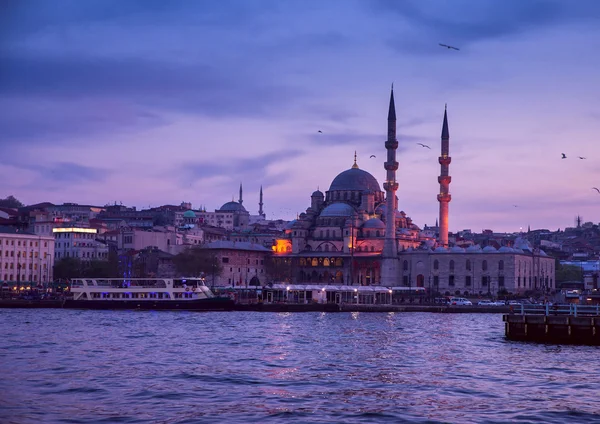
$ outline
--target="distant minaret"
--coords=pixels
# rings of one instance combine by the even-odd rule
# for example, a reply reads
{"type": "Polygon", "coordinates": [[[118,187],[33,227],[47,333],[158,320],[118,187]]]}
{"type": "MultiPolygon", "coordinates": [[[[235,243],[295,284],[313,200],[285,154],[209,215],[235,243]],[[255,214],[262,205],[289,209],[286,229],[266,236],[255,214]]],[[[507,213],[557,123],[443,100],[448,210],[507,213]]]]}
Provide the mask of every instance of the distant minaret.
{"type": "Polygon", "coordinates": [[[242,183],[240,183],[239,194],[239,198],[238,203],[241,205],[243,203],[242,190],[242,183]]]}
{"type": "Polygon", "coordinates": [[[259,209],[258,214],[263,217],[265,216],[263,209],[263,194],[262,185],[260,186],[259,205],[259,209]]]}
{"type": "Polygon", "coordinates": [[[439,243],[443,246],[448,246],[449,209],[449,203],[451,200],[451,196],[449,193],[449,185],[451,181],[451,177],[449,175],[449,165],[451,162],[451,158],[449,155],[449,131],[448,126],[447,111],[445,106],[441,139],[441,155],[439,158],[439,162],[441,166],[441,173],[438,179],[440,186],[440,192],[437,197],[440,205],[439,214],[439,243]]]}
{"type": "Polygon", "coordinates": [[[383,164],[386,171],[386,180],[383,186],[386,193],[386,230],[383,250],[382,254],[381,275],[381,286],[392,286],[398,284],[397,266],[398,262],[396,239],[395,210],[395,206],[396,192],[398,188],[398,184],[396,180],[396,172],[398,168],[398,163],[396,160],[396,151],[398,147],[398,142],[396,138],[396,119],[394,95],[392,86],[390,98],[388,117],[388,129],[387,140],[384,145],[387,150],[387,161],[383,164]]]}

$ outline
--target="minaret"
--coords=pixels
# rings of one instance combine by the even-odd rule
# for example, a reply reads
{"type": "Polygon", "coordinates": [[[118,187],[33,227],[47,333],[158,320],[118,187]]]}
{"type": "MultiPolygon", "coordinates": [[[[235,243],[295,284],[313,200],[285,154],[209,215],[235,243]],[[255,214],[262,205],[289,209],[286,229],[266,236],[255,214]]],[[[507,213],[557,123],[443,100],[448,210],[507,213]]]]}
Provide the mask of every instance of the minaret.
{"type": "Polygon", "coordinates": [[[242,183],[240,183],[239,194],[239,198],[238,203],[241,205],[243,203],[242,190],[242,183]]]}
{"type": "Polygon", "coordinates": [[[439,243],[446,248],[448,245],[449,207],[449,203],[451,200],[451,196],[449,193],[449,185],[451,181],[451,177],[449,175],[449,165],[451,162],[451,158],[449,155],[449,133],[446,107],[445,106],[441,139],[441,155],[439,158],[439,162],[441,166],[441,173],[438,179],[440,186],[440,192],[437,197],[440,205],[439,214],[439,221],[440,225],[439,230],[439,243]]]}
{"type": "Polygon", "coordinates": [[[259,209],[258,214],[263,217],[264,217],[263,206],[263,194],[262,185],[260,186],[259,205],[259,209]]]}
{"type": "Polygon", "coordinates": [[[381,286],[392,286],[398,284],[398,278],[397,267],[398,261],[396,240],[395,211],[395,201],[398,184],[396,181],[396,172],[398,168],[398,163],[396,160],[396,151],[398,147],[398,142],[396,138],[396,120],[395,105],[392,85],[389,107],[388,118],[388,129],[387,140],[384,145],[387,150],[387,161],[383,164],[386,171],[386,180],[383,186],[386,193],[386,230],[383,250],[382,254],[381,275],[381,286]]]}

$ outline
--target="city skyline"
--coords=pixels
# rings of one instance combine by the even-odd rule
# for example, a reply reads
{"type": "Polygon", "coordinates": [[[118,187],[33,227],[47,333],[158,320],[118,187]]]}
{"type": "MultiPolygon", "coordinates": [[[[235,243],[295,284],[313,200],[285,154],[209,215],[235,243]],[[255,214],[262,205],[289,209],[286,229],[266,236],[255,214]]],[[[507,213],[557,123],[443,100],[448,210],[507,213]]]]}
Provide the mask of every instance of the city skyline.
{"type": "Polygon", "coordinates": [[[318,187],[324,192],[337,174],[351,167],[356,149],[360,166],[383,184],[387,111],[390,84],[394,83],[398,123],[398,205],[421,227],[434,224],[438,213],[440,139],[444,105],[448,104],[452,182],[449,227],[452,233],[466,228],[513,232],[526,227],[555,229],[573,225],[576,214],[594,222],[600,197],[591,187],[600,185],[599,150],[591,138],[600,132],[600,113],[595,103],[600,94],[595,73],[600,61],[594,53],[600,46],[600,5],[591,1],[577,2],[577,9],[559,1],[427,3],[382,1],[278,2],[209,1],[200,3],[62,1],[51,4],[33,1],[6,3],[1,19],[0,53],[4,58],[0,78],[0,177],[3,182],[0,198],[12,194],[27,204],[44,201],[99,204],[118,202],[141,208],[184,201],[213,210],[237,196],[240,180],[244,186],[244,207],[256,215],[261,184],[267,218],[293,219],[310,205],[305,200],[318,187]],[[439,42],[459,47],[458,51],[442,48],[439,42]]]}

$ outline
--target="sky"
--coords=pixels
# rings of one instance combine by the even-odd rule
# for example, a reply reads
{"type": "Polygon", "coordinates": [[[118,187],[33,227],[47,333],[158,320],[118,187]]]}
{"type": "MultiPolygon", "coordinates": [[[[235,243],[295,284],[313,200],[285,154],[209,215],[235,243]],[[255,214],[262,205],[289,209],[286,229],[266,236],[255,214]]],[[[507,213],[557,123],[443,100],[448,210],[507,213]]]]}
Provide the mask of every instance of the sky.
{"type": "Polygon", "coordinates": [[[383,183],[388,97],[393,82],[398,122],[399,206],[418,226],[433,225],[438,214],[440,136],[444,107],[447,103],[450,133],[451,176],[450,231],[491,229],[512,232],[528,226],[554,230],[574,225],[576,215],[598,224],[600,196],[592,187],[600,187],[600,79],[600,2],[593,0],[284,0],[176,0],[167,2],[156,0],[6,0],[0,3],[0,198],[12,194],[28,205],[44,201],[101,205],[117,202],[140,208],[185,202],[212,210],[237,197],[241,181],[245,208],[256,215],[260,185],[264,192],[264,208],[268,219],[293,219],[310,205],[310,194],[318,188],[325,192],[337,174],[351,167],[356,150],[358,165],[383,183]],[[439,47],[439,43],[457,46],[460,51],[439,47]]]}

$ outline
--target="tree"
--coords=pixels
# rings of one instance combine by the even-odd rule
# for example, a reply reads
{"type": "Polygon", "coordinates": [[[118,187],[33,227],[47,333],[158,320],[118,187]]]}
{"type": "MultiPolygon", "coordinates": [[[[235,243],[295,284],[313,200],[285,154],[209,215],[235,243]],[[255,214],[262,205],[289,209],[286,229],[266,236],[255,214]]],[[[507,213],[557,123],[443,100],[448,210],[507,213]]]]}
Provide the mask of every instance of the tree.
{"type": "Polygon", "coordinates": [[[583,281],[583,272],[580,266],[572,265],[562,265],[557,259],[556,263],[555,276],[556,283],[559,283],[567,281],[583,281]]]}
{"type": "Polygon", "coordinates": [[[24,204],[17,199],[12,195],[9,195],[8,197],[1,199],[0,200],[0,207],[11,208],[15,208],[17,209],[25,206],[24,204]]]}
{"type": "Polygon", "coordinates": [[[202,247],[194,247],[185,250],[177,255],[173,257],[173,263],[178,272],[182,275],[193,277],[198,277],[202,274],[207,274],[213,276],[213,277],[221,274],[223,270],[222,264],[219,261],[214,252],[209,249],[202,247]]]}
{"type": "Polygon", "coordinates": [[[69,279],[82,277],[83,266],[81,260],[77,258],[65,257],[55,262],[54,267],[54,279],[69,279]]]}

